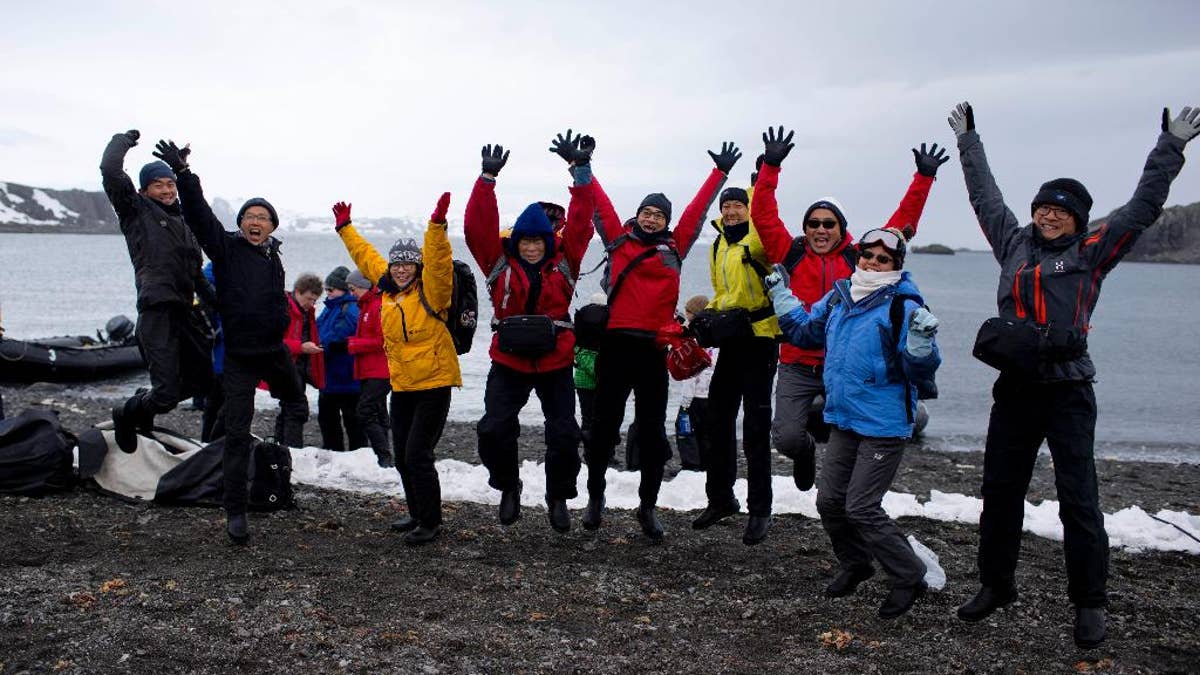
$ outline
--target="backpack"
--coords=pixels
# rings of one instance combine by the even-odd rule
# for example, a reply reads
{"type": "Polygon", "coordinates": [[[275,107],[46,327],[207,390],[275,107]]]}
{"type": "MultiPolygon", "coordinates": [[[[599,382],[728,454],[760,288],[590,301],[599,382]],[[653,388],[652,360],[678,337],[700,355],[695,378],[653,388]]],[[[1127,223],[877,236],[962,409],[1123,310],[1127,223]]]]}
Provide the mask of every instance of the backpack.
{"type": "MultiPolygon", "coordinates": [[[[804,235],[793,238],[792,243],[782,262],[789,274],[793,273],[795,269],[807,253],[807,247],[804,235]]],[[[852,269],[856,266],[858,258],[855,247],[851,245],[847,245],[842,250],[841,255],[850,268],[852,269]]]]}
{"type": "Polygon", "coordinates": [[[29,496],[41,496],[50,492],[66,490],[74,485],[75,479],[72,467],[72,448],[75,444],[75,437],[61,427],[57,414],[47,410],[28,409],[15,417],[0,421],[0,494],[11,494],[29,496]]]}
{"type": "Polygon", "coordinates": [[[258,511],[270,511],[293,508],[295,504],[291,483],[292,461],[289,449],[279,444],[265,441],[260,441],[253,444],[249,466],[249,508],[258,511]]]}
{"type": "Polygon", "coordinates": [[[470,267],[465,261],[453,260],[453,285],[450,305],[444,318],[430,306],[424,294],[423,287],[418,286],[418,293],[420,301],[428,313],[446,324],[454,343],[457,354],[461,355],[470,351],[477,326],[478,314],[478,289],[475,277],[470,267]]]}

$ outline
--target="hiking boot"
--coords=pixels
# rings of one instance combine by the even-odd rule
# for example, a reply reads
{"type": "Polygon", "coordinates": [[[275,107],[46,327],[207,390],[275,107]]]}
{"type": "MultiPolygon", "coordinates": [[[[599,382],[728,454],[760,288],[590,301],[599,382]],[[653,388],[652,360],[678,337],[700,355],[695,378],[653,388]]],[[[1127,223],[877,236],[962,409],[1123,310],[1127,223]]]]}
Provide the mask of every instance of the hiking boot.
{"type": "Polygon", "coordinates": [[[410,515],[406,514],[399,517],[390,524],[390,530],[398,532],[408,532],[416,528],[418,525],[417,521],[410,515]]]}
{"type": "Polygon", "coordinates": [[[378,466],[382,468],[394,468],[394,461],[392,453],[389,451],[386,450],[382,451],[376,452],[378,466]]]}
{"type": "Polygon", "coordinates": [[[956,613],[960,619],[969,622],[977,622],[987,617],[997,609],[1005,606],[1017,599],[1018,595],[1015,586],[1000,587],[982,586],[973,598],[959,607],[956,613]]]}
{"type": "Polygon", "coordinates": [[[1106,618],[1105,609],[1100,607],[1088,608],[1081,608],[1077,607],[1075,611],[1074,634],[1074,641],[1077,647],[1084,649],[1090,649],[1098,646],[1106,640],[1106,618]]]}
{"type": "Polygon", "coordinates": [[[815,480],[815,461],[814,442],[809,434],[809,442],[806,447],[798,452],[793,464],[793,479],[795,484],[800,491],[808,491],[813,487],[815,480]]]}
{"type": "Polygon", "coordinates": [[[657,516],[655,506],[639,506],[636,512],[636,516],[643,532],[652,542],[657,543],[662,541],[664,537],[664,530],[657,516]]]}
{"type": "Polygon", "coordinates": [[[581,522],[585,530],[594,531],[600,527],[606,502],[603,495],[598,497],[589,497],[588,504],[584,510],[581,522]]]}
{"type": "Polygon", "coordinates": [[[137,436],[135,422],[129,410],[128,400],[125,404],[112,408],[112,416],[115,441],[123,452],[131,454],[137,450],[137,436]]]}
{"type": "Polygon", "coordinates": [[[742,540],[745,546],[750,546],[757,545],[766,539],[773,520],[771,515],[757,516],[751,515],[748,519],[744,532],[742,540]]]}
{"type": "Polygon", "coordinates": [[[906,587],[894,587],[878,610],[879,618],[890,619],[897,618],[910,610],[914,603],[926,594],[928,587],[927,582],[919,581],[916,586],[906,587]]]}
{"type": "Polygon", "coordinates": [[[840,598],[854,594],[859,584],[872,577],[875,571],[873,567],[868,565],[864,567],[856,567],[848,569],[843,569],[825,589],[825,596],[831,598],[840,598]]]}
{"type": "Polygon", "coordinates": [[[240,545],[246,545],[249,539],[248,528],[247,515],[243,513],[242,514],[228,515],[226,531],[229,538],[233,544],[240,545]]]}
{"type": "Polygon", "coordinates": [[[553,529],[560,534],[569,532],[571,528],[571,523],[568,508],[567,510],[566,501],[562,499],[547,499],[547,516],[550,524],[553,529]]]}
{"type": "Polygon", "coordinates": [[[498,510],[499,522],[503,525],[507,526],[512,524],[520,518],[520,512],[521,508],[520,499],[523,486],[519,480],[517,488],[510,490],[503,490],[498,510]]]}
{"type": "Polygon", "coordinates": [[[707,528],[726,518],[736,514],[740,511],[740,503],[735,499],[730,502],[721,506],[716,506],[710,503],[698,517],[693,520],[691,525],[693,529],[698,530],[708,529],[707,528]]]}
{"type": "Polygon", "coordinates": [[[403,540],[406,544],[415,546],[430,543],[437,539],[441,531],[440,525],[429,527],[423,525],[419,525],[405,535],[403,540]]]}

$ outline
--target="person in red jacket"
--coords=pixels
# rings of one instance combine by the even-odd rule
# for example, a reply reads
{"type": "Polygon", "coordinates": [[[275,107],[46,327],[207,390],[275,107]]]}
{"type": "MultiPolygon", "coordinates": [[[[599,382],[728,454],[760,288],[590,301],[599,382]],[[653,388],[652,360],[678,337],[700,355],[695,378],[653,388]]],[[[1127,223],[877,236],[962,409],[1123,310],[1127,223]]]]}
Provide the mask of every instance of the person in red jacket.
{"type": "Polygon", "coordinates": [[[587,137],[585,150],[580,150],[580,137],[573,139],[568,131],[564,150],[573,162],[575,183],[564,229],[558,237],[542,203],[532,203],[521,213],[507,238],[501,237],[495,188],[497,176],[509,157],[501,145],[483,147],[482,170],[467,204],[464,221],[467,246],[487,278],[487,286],[493,309],[493,333],[489,354],[492,360],[485,391],[485,412],[477,427],[479,457],[489,472],[489,485],[502,492],[499,510],[500,523],[507,526],[519,519],[522,485],[518,471],[519,413],[533,391],[539,399],[545,419],[547,502],[549,523],[559,534],[571,530],[566,501],[577,496],[580,430],[575,419],[573,369],[575,339],[569,311],[582,260],[592,236],[593,197],[586,186],[590,179],[590,150],[595,144],[587,137]]]}
{"type": "MultiPolygon", "coordinates": [[[[792,238],[779,216],[776,194],[782,161],[791,152],[793,133],[780,128],[763,133],[764,151],[751,205],[751,217],[762,237],[769,259],[781,260],[790,273],[790,289],[808,307],[829,293],[836,281],[851,277],[857,262],[857,255],[842,207],[834,198],[823,198],[811,204],[802,218],[803,234],[792,238]]],[[[825,353],[820,349],[804,349],[785,343],[781,347],[776,389],[775,414],[772,426],[773,444],[778,452],[794,460],[793,479],[801,491],[811,490],[815,477],[815,441],[806,428],[809,411],[816,396],[824,394],[823,372],[825,353]]],[[[884,227],[900,230],[909,241],[914,236],[938,168],[949,159],[934,143],[929,149],[923,144],[913,151],[917,169],[898,207],[884,227]]]]}
{"type": "Polygon", "coordinates": [[[607,465],[617,444],[628,396],[634,393],[641,477],[637,518],[644,534],[654,541],[661,541],[665,533],[655,511],[669,449],[665,433],[668,381],[665,354],[655,343],[655,335],[663,326],[673,322],[679,294],[681,265],[698,238],[706,215],[727,177],[722,169],[713,168],[672,231],[672,203],[663,193],[651,193],[642,200],[634,217],[623,223],[598,181],[591,181],[599,222],[595,225],[609,255],[601,284],[609,296],[609,317],[605,337],[594,362],[597,382],[593,427],[584,440],[589,500],[581,522],[586,529],[596,530],[602,522],[607,465]]]}
{"type": "MultiPolygon", "coordinates": [[[[323,353],[315,320],[315,303],[325,289],[322,280],[313,273],[300,274],[294,283],[293,291],[286,296],[288,301],[289,324],[284,336],[283,342],[294,360],[302,385],[310,385],[319,389],[324,387],[324,368],[323,353]]],[[[303,447],[303,428],[309,417],[309,410],[307,397],[295,402],[288,403],[281,400],[279,412],[276,418],[275,431],[277,441],[290,447],[303,447]]]]}
{"type": "Polygon", "coordinates": [[[349,274],[346,281],[350,292],[356,299],[359,307],[359,316],[355,335],[348,340],[347,350],[354,358],[354,379],[360,381],[361,391],[356,413],[381,468],[394,467],[394,457],[389,445],[390,420],[388,416],[387,399],[391,391],[387,357],[385,353],[380,315],[381,309],[381,295],[358,269],[349,274]]]}

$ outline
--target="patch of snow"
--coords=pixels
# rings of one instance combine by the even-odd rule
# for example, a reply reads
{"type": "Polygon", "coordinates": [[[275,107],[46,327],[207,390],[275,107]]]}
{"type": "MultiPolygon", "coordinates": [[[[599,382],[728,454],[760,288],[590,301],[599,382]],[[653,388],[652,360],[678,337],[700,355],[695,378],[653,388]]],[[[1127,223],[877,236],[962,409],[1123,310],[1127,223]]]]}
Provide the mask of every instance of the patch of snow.
{"type": "MultiPolygon", "coordinates": [[[[33,225],[57,225],[58,221],[35,219],[1,202],[0,203],[0,222],[12,224],[33,225]]],[[[15,196],[10,194],[10,197],[15,196]]]]}
{"type": "Polygon", "coordinates": [[[79,214],[69,209],[40,189],[33,189],[33,197],[36,202],[44,208],[52,213],[58,219],[78,217],[79,214]]]}
{"type": "Polygon", "coordinates": [[[10,203],[15,204],[23,203],[25,199],[19,195],[9,192],[7,183],[0,182],[0,192],[4,193],[5,197],[10,203]]]}

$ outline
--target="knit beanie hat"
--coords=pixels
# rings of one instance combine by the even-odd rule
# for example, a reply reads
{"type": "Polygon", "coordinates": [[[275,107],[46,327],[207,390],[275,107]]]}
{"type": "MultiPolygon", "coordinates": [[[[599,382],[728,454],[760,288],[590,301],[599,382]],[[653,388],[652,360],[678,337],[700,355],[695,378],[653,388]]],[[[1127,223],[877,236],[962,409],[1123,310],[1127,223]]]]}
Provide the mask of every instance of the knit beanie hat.
{"type": "Polygon", "coordinates": [[[665,214],[667,224],[670,224],[672,212],[672,206],[670,200],[662,193],[653,193],[648,195],[643,199],[638,208],[639,213],[644,207],[651,206],[657,208],[665,214]]]}
{"type": "Polygon", "coordinates": [[[512,228],[509,239],[513,255],[517,252],[517,246],[522,238],[541,237],[546,245],[546,259],[554,256],[554,239],[553,224],[547,216],[543,204],[535,202],[531,204],[520,214],[512,228]]]}
{"type": "Polygon", "coordinates": [[[177,176],[166,163],[160,160],[156,160],[146,164],[140,170],[139,177],[140,189],[144,190],[155,180],[163,178],[167,178],[173,181],[177,180],[177,176]]]}
{"type": "Polygon", "coordinates": [[[260,197],[256,197],[248,200],[242,205],[237,214],[236,221],[239,226],[245,213],[250,207],[257,206],[261,206],[267,210],[273,226],[273,230],[278,228],[279,224],[279,220],[278,215],[275,209],[266,199],[260,197]]]}
{"type": "Polygon", "coordinates": [[[1061,207],[1067,210],[1075,217],[1077,230],[1083,230],[1087,228],[1089,221],[1089,213],[1093,203],[1093,199],[1083,184],[1074,179],[1066,178],[1058,178],[1044,183],[1035,196],[1031,204],[1031,215],[1040,205],[1052,205],[1061,207]]]}
{"type": "Polygon", "coordinates": [[[749,207],[749,197],[747,191],[739,187],[728,187],[721,192],[718,204],[718,208],[728,201],[737,201],[749,207]]]}
{"type": "Polygon", "coordinates": [[[414,238],[401,238],[395,242],[389,251],[388,258],[389,265],[401,263],[408,263],[421,264],[423,260],[421,248],[417,244],[414,238]]]}
{"type": "Polygon", "coordinates": [[[348,291],[347,280],[350,271],[344,266],[339,266],[333,269],[325,280],[324,284],[326,288],[348,291]]]}
{"type": "Polygon", "coordinates": [[[825,197],[811,204],[805,212],[802,221],[802,226],[809,218],[813,211],[822,208],[832,211],[835,215],[839,223],[839,229],[842,236],[846,236],[847,230],[847,220],[839,202],[831,197],[825,197]]]}
{"type": "Polygon", "coordinates": [[[362,273],[362,272],[356,269],[348,274],[345,281],[346,281],[347,286],[353,286],[361,289],[368,290],[373,286],[362,273]]]}

